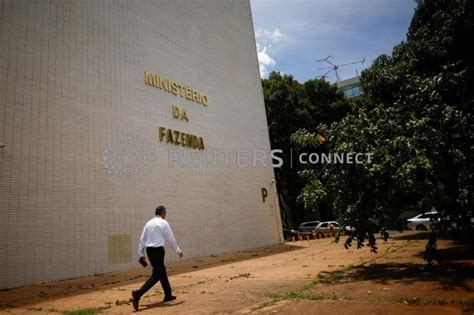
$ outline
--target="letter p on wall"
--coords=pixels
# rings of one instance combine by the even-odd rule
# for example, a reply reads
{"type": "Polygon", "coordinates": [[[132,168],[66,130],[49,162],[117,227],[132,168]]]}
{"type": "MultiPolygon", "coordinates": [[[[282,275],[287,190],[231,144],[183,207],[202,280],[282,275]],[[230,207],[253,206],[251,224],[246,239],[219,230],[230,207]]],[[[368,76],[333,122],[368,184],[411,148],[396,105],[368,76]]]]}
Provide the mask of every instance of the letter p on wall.
{"type": "Polygon", "coordinates": [[[261,188],[262,201],[265,202],[266,199],[268,195],[268,192],[266,188],[261,188]]]}

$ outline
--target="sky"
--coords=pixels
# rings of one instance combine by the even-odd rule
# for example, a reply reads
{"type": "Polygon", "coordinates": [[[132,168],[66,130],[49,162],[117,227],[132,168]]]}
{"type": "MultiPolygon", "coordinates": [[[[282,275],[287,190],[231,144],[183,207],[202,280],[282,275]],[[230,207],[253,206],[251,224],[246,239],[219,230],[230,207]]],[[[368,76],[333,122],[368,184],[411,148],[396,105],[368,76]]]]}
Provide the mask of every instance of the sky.
{"type": "MultiPolygon", "coordinates": [[[[251,5],[261,76],[266,77],[272,71],[278,71],[285,74],[292,74],[298,81],[302,82],[323,75],[329,70],[319,68],[331,66],[325,62],[315,62],[331,55],[329,61],[337,65],[366,59],[364,64],[356,64],[340,67],[338,71],[339,77],[343,80],[356,76],[356,70],[360,71],[369,66],[376,57],[382,54],[391,54],[393,46],[406,39],[406,35],[416,4],[413,0],[251,0],[251,5]]],[[[336,81],[334,70],[327,75],[326,79],[332,82],[336,81]]]]}

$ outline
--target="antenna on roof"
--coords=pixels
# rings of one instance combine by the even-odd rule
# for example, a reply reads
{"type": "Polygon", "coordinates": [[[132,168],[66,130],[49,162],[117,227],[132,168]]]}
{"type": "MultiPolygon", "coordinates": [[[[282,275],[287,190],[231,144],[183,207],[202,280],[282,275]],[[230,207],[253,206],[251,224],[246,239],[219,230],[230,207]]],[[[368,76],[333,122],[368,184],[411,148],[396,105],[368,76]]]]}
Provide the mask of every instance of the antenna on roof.
{"type": "Polygon", "coordinates": [[[351,62],[337,65],[329,61],[329,60],[331,58],[331,54],[327,57],[322,59],[316,60],[316,62],[325,62],[331,66],[320,68],[318,69],[321,70],[325,70],[330,69],[323,75],[318,77],[321,78],[325,78],[331,71],[335,71],[336,79],[337,83],[341,82],[341,80],[339,76],[338,69],[343,66],[360,63],[363,65],[365,61],[365,57],[361,60],[351,62]]]}

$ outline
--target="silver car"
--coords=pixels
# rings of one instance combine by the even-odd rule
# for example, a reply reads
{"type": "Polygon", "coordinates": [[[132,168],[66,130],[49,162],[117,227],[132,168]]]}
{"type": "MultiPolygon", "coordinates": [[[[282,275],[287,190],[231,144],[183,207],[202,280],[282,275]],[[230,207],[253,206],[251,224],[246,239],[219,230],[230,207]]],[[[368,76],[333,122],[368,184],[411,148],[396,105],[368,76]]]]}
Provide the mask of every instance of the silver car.
{"type": "Polygon", "coordinates": [[[332,231],[336,232],[340,230],[341,229],[339,224],[335,221],[323,221],[325,222],[320,222],[314,229],[315,232],[317,237],[319,238],[323,238],[327,236],[332,236],[330,235],[331,229],[331,224],[334,228],[334,230],[332,231]]]}
{"type": "Polygon", "coordinates": [[[304,232],[308,233],[312,232],[315,227],[321,222],[319,221],[307,221],[309,222],[304,222],[299,225],[297,229],[300,232],[304,232]]]}

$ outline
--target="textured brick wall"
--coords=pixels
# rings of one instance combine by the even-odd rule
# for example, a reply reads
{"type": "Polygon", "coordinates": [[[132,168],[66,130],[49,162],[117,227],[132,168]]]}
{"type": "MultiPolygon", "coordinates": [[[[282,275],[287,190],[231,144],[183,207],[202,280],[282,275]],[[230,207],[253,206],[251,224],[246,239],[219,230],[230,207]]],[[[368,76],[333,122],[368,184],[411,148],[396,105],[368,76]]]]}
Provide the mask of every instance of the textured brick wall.
{"type": "MultiPolygon", "coordinates": [[[[143,224],[152,216],[156,205],[162,204],[168,207],[168,219],[186,256],[195,257],[279,243],[281,239],[279,211],[271,179],[275,176],[271,167],[169,167],[167,151],[178,147],[158,141],[158,128],[162,126],[202,136],[207,149],[269,149],[269,138],[257,62],[249,1],[146,1],[81,0],[73,1],[36,1],[0,0],[0,142],[6,145],[0,152],[0,288],[4,288],[136,267],[136,248],[143,224]],[[145,69],[191,86],[207,94],[210,103],[206,107],[144,84],[145,69]],[[172,119],[171,104],[187,110],[189,122],[172,119]],[[261,187],[268,189],[269,196],[264,204],[261,197],[261,187]]],[[[175,254],[168,249],[166,258],[176,260],[175,254]]]]}

